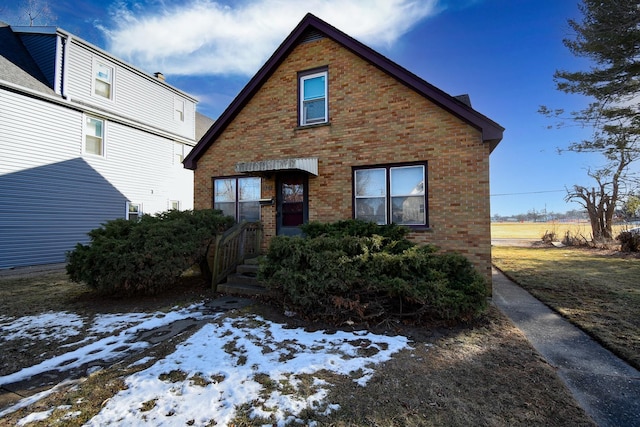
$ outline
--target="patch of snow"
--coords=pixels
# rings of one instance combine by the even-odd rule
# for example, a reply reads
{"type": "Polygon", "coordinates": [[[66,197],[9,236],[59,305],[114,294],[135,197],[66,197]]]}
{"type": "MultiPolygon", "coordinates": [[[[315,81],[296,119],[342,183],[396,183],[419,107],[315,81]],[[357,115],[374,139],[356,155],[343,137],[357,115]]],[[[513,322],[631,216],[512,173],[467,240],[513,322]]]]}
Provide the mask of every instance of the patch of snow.
{"type": "Polygon", "coordinates": [[[32,413],[21,419],[17,421],[17,426],[23,426],[29,423],[37,422],[38,421],[42,421],[48,418],[54,412],[54,408],[45,411],[32,413]]]}
{"type": "Polygon", "coordinates": [[[3,317],[0,324],[0,328],[1,338],[6,341],[18,339],[47,340],[64,341],[70,337],[78,335],[84,324],[83,318],[74,313],[60,312],[49,312],[31,316],[26,316],[14,319],[3,317]]]}
{"type": "Polygon", "coordinates": [[[155,358],[151,357],[148,356],[140,359],[130,364],[129,367],[132,367],[145,364],[155,358]]]}
{"type": "Polygon", "coordinates": [[[89,331],[93,333],[99,333],[106,330],[111,331],[115,331],[129,327],[132,325],[141,323],[149,318],[158,317],[158,313],[131,313],[129,314],[101,314],[96,316],[89,331]]]}
{"type": "MultiPolygon", "coordinates": [[[[200,313],[201,304],[195,304],[188,307],[167,313],[156,313],[150,316],[145,316],[146,320],[139,322],[140,318],[139,313],[124,314],[119,318],[121,322],[128,322],[134,324],[113,336],[109,336],[88,344],[69,352],[48,359],[38,364],[4,376],[0,377],[0,385],[10,384],[27,379],[39,373],[55,370],[60,371],[65,371],[77,368],[85,364],[95,362],[107,362],[124,356],[130,352],[143,349],[149,346],[148,342],[135,340],[137,333],[141,331],[150,330],[165,326],[176,321],[191,318],[201,319],[205,317],[213,318],[200,313]]],[[[110,329],[108,324],[104,323],[93,329],[98,333],[108,333],[110,329]]]]}
{"type": "Polygon", "coordinates": [[[300,374],[312,375],[324,370],[347,376],[357,372],[360,377],[354,380],[363,385],[372,376],[374,365],[390,359],[393,354],[408,346],[407,338],[371,334],[364,331],[327,333],[322,331],[308,332],[301,329],[289,329],[284,326],[266,321],[256,315],[242,318],[226,318],[219,325],[207,324],[178,347],[174,353],[126,379],[127,389],[116,394],[86,426],[98,426],[114,424],[121,426],[206,424],[214,420],[217,425],[228,425],[233,419],[239,406],[251,404],[251,416],[277,420],[277,426],[299,420],[298,415],[307,408],[326,414],[337,409],[337,405],[325,401],[331,384],[315,379],[310,396],[300,396],[300,374]],[[181,373],[171,380],[171,373],[177,370],[181,373]],[[152,408],[143,408],[143,403],[154,403],[152,408]]]}
{"type": "Polygon", "coordinates": [[[77,383],[77,381],[68,380],[59,384],[52,388],[22,399],[18,402],[10,407],[6,408],[0,412],[0,418],[1,418],[18,410],[28,406],[56,392],[61,388],[66,386],[70,384],[77,383]]]}

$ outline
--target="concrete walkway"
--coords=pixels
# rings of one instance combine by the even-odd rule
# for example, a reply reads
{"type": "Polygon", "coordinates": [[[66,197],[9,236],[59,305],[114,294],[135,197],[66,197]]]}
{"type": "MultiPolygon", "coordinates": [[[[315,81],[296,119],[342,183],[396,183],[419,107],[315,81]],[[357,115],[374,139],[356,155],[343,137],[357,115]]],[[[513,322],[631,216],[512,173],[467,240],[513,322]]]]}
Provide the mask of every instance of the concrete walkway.
{"type": "Polygon", "coordinates": [[[626,363],[604,348],[581,330],[574,326],[506,277],[500,271],[493,269],[493,302],[522,331],[533,346],[558,373],[577,401],[600,427],[613,427],[640,426],[640,372],[626,363]]]}

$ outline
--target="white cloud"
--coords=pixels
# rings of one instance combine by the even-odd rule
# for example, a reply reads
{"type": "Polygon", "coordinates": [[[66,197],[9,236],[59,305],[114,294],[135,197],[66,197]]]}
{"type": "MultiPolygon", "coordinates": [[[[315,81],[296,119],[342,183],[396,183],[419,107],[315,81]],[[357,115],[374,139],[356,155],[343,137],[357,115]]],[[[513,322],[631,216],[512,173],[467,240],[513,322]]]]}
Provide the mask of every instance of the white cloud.
{"type": "Polygon", "coordinates": [[[306,13],[310,12],[353,37],[371,46],[389,46],[421,20],[438,12],[438,0],[308,0],[304,2],[296,0],[253,0],[232,2],[228,5],[210,0],[189,0],[181,5],[159,2],[142,6],[138,3],[133,10],[122,3],[116,4],[112,10],[113,27],[100,26],[108,41],[107,50],[146,70],[157,71],[177,75],[253,75],[303,17],[306,13]]]}

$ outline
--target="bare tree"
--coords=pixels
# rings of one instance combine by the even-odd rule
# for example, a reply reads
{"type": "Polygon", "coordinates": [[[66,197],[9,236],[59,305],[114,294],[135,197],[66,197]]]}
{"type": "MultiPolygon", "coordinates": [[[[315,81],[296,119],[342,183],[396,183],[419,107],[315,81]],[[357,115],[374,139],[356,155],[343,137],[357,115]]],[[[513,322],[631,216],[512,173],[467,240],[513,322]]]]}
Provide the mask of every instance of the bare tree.
{"type": "MultiPolygon", "coordinates": [[[[568,151],[600,153],[607,159],[607,165],[595,171],[591,170],[587,174],[595,180],[597,185],[591,188],[576,185],[567,193],[567,200],[577,201],[585,207],[591,219],[593,238],[597,240],[612,238],[612,224],[617,203],[624,195],[625,186],[633,181],[628,167],[640,157],[640,2],[636,0],[583,0],[579,7],[584,17],[581,23],[569,19],[569,24],[575,32],[575,39],[564,39],[565,44],[575,56],[587,58],[595,64],[586,71],[556,71],[555,76],[558,89],[564,92],[582,94],[595,100],[585,109],[572,113],[572,122],[594,129],[590,140],[573,143],[568,147],[568,151]]],[[[540,110],[545,115],[559,117],[563,114],[563,110],[552,111],[542,106],[540,110]]]]}
{"type": "Polygon", "coordinates": [[[23,0],[19,9],[19,13],[18,17],[19,23],[26,23],[30,26],[39,25],[48,25],[53,22],[56,18],[51,9],[47,0],[23,0]]]}

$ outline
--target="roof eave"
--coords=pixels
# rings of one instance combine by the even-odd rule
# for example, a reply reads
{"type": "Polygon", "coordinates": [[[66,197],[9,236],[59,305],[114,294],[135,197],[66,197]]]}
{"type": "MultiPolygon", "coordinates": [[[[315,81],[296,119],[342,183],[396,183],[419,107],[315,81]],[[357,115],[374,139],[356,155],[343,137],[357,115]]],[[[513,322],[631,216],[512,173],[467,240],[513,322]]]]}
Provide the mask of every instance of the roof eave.
{"type": "Polygon", "coordinates": [[[408,87],[421,94],[443,108],[481,131],[483,138],[483,142],[491,143],[491,152],[502,138],[503,127],[439,89],[365,45],[311,14],[307,14],[242,90],[185,159],[184,166],[194,171],[197,167],[197,161],[234,118],[297,44],[299,39],[307,29],[314,28],[336,42],[398,80],[408,87]]]}

